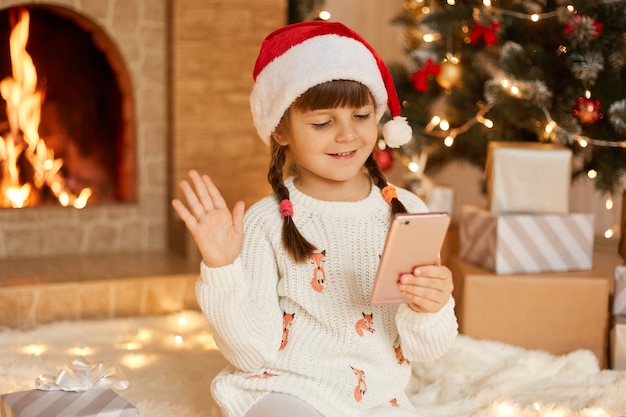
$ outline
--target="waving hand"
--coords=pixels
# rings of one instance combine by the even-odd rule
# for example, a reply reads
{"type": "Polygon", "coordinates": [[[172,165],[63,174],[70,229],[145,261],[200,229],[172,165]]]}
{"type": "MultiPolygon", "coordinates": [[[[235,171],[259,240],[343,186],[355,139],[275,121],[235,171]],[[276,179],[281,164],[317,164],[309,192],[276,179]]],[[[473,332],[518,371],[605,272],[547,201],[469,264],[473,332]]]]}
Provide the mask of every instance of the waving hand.
{"type": "Polygon", "coordinates": [[[241,252],[243,241],[243,226],[244,204],[241,200],[235,204],[231,214],[221,194],[208,175],[200,175],[196,170],[190,170],[189,175],[194,187],[186,180],[181,181],[180,186],[187,202],[187,207],[178,199],[172,200],[172,205],[191,233],[202,255],[204,263],[210,267],[217,267],[227,265],[233,262],[241,252]]]}

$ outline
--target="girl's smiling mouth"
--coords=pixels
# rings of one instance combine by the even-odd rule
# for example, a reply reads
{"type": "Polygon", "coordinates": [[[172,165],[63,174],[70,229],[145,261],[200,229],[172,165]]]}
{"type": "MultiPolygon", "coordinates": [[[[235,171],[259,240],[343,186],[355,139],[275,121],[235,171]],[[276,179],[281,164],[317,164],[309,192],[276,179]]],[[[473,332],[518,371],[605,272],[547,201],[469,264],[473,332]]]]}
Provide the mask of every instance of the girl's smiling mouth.
{"type": "Polygon", "coordinates": [[[356,151],[347,151],[349,152],[344,152],[329,154],[331,156],[335,158],[343,159],[345,158],[349,158],[356,154],[356,151]]]}

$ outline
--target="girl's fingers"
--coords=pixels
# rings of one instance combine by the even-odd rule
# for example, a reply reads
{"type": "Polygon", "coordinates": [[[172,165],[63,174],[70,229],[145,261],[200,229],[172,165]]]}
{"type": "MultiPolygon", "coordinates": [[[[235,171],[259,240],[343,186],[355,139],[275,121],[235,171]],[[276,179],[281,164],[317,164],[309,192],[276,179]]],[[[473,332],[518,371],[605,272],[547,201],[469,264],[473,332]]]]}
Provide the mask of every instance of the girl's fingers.
{"type": "MultiPolygon", "coordinates": [[[[199,209],[201,215],[215,208],[210,192],[205,181],[204,177],[209,178],[206,175],[201,177],[199,173],[194,170],[189,171],[189,175],[194,185],[196,195],[198,200],[202,206],[200,210],[199,206],[195,207],[197,208],[192,207],[192,208],[197,216],[196,209],[199,209]]],[[[209,184],[214,188],[213,184],[209,179],[209,184]]]]}
{"type": "Polygon", "coordinates": [[[190,229],[194,227],[197,223],[196,219],[189,211],[181,201],[175,198],[172,202],[173,207],[179,216],[187,226],[190,229]]]}
{"type": "Polygon", "coordinates": [[[216,208],[227,208],[227,205],[221,194],[208,175],[203,175],[201,179],[202,179],[203,184],[206,191],[211,200],[211,205],[216,208]]]}
{"type": "Polygon", "coordinates": [[[194,191],[191,186],[187,181],[184,180],[180,182],[179,186],[184,195],[188,205],[190,213],[196,218],[194,219],[199,219],[205,212],[205,208],[203,204],[199,200],[197,195],[194,191]]]}

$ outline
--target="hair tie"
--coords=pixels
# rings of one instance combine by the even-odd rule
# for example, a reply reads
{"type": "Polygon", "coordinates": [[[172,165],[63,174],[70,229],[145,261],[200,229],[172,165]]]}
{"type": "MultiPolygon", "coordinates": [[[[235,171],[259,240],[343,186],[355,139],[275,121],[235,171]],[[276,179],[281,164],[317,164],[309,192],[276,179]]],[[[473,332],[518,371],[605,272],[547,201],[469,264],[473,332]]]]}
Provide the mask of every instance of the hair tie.
{"type": "Polygon", "coordinates": [[[398,199],[396,188],[392,186],[389,185],[384,187],[381,191],[383,197],[388,204],[391,204],[393,199],[398,199]]]}
{"type": "Polygon", "coordinates": [[[292,217],[294,213],[293,211],[293,207],[291,201],[288,199],[283,199],[280,203],[280,211],[283,219],[286,217],[292,217]]]}

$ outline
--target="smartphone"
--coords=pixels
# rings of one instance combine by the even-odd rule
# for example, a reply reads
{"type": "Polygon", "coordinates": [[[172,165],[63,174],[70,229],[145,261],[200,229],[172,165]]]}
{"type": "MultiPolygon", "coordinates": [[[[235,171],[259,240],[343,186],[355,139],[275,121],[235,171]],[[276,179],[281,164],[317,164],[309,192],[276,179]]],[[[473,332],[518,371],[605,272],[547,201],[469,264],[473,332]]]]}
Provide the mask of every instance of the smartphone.
{"type": "Polygon", "coordinates": [[[387,236],[371,295],[370,302],[375,305],[405,303],[406,299],[398,288],[400,274],[409,273],[417,266],[438,264],[440,260],[440,252],[450,221],[450,215],[445,212],[427,212],[414,214],[404,213],[394,215],[387,236]]]}

